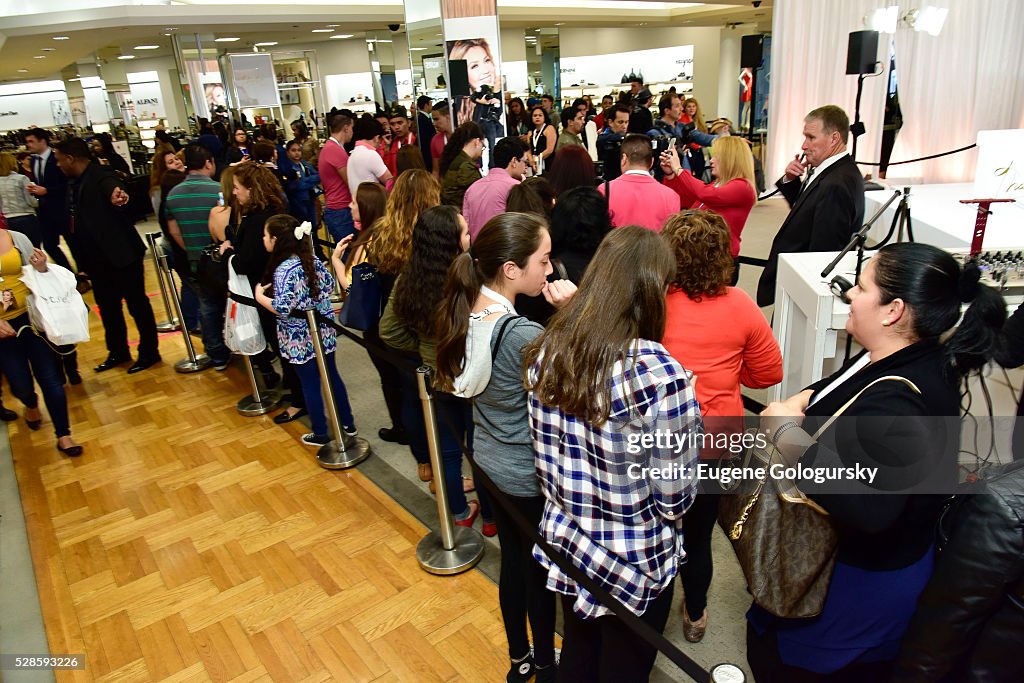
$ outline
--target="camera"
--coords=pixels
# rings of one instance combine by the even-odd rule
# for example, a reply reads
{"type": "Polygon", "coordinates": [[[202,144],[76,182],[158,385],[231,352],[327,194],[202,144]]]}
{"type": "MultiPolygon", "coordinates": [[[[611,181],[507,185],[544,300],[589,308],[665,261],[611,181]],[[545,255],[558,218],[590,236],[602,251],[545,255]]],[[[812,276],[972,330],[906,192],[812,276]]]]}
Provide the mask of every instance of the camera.
{"type": "Polygon", "coordinates": [[[760,7],[762,3],[761,0],[753,0],[752,4],[753,8],[757,9],[758,8],[760,7]]]}
{"type": "Polygon", "coordinates": [[[691,142],[691,135],[697,125],[692,121],[685,124],[677,124],[680,139],[685,143],[691,142]]]}
{"type": "Polygon", "coordinates": [[[389,31],[396,32],[400,29],[400,24],[396,23],[391,23],[393,24],[388,24],[389,31]]]}

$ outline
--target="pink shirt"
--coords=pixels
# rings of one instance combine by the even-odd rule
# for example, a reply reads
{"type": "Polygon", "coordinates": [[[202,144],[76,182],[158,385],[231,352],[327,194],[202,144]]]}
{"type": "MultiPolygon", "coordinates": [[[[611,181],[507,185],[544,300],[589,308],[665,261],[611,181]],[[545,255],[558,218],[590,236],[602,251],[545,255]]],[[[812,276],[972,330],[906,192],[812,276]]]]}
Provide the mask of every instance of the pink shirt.
{"type": "Polygon", "coordinates": [[[436,159],[440,160],[443,155],[444,147],[446,146],[448,138],[444,133],[437,132],[432,139],[430,146],[432,159],[436,159]]]}
{"type": "Polygon", "coordinates": [[[486,222],[496,215],[505,212],[507,199],[510,189],[521,182],[508,174],[507,170],[500,168],[495,168],[490,170],[489,174],[473,183],[466,191],[463,202],[463,214],[467,222],[471,238],[475,238],[486,222]]]}
{"type": "Polygon", "coordinates": [[[348,186],[339,174],[339,169],[347,169],[349,156],[340,143],[335,138],[329,138],[321,150],[318,163],[318,170],[324,190],[326,201],[326,209],[341,209],[348,208],[352,202],[352,195],[348,186]]]}
{"type": "MultiPolygon", "coordinates": [[[[609,183],[609,208],[613,227],[639,225],[653,231],[660,231],[666,219],[680,210],[680,198],[674,191],[662,185],[650,175],[626,173],[609,183]]],[[[598,190],[603,194],[605,186],[601,185],[598,190]]]]}

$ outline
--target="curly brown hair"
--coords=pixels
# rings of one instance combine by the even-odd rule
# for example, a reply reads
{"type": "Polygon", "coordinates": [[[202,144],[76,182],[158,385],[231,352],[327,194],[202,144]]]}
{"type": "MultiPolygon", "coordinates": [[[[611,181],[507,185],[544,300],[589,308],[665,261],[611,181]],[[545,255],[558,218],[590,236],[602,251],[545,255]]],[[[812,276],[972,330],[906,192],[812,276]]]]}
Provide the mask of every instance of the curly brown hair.
{"type": "Polygon", "coordinates": [[[278,214],[286,212],[287,206],[281,183],[270,169],[253,162],[245,162],[235,167],[234,179],[250,191],[249,201],[240,208],[246,214],[264,210],[278,214]]]}
{"type": "Polygon", "coordinates": [[[699,210],[684,210],[669,217],[660,233],[673,251],[677,264],[676,273],[671,285],[687,294],[692,300],[699,301],[703,296],[712,297],[724,294],[731,280],[734,268],[730,250],[730,231],[724,219],[715,213],[699,210]]]}
{"type": "Polygon", "coordinates": [[[388,200],[384,216],[379,219],[378,225],[374,230],[373,244],[370,248],[371,260],[380,272],[388,274],[399,274],[409,260],[412,247],[412,236],[414,227],[421,213],[425,210],[440,204],[440,186],[429,171],[421,169],[414,169],[401,174],[396,181],[388,200]]]}

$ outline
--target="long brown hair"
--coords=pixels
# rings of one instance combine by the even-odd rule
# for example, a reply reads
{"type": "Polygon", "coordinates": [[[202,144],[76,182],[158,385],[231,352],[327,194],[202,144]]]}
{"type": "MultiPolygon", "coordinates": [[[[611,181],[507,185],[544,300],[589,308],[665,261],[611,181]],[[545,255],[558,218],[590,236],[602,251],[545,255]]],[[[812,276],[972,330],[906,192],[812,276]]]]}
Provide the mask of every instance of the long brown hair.
{"type": "Polygon", "coordinates": [[[244,214],[248,214],[263,210],[267,210],[277,213],[283,213],[286,209],[286,201],[280,181],[268,168],[252,162],[245,162],[235,167],[234,179],[250,191],[249,201],[239,208],[244,214]]]}
{"type": "Polygon", "coordinates": [[[286,259],[296,256],[300,259],[312,299],[315,303],[320,294],[319,279],[310,242],[308,238],[296,238],[294,229],[300,224],[298,220],[289,214],[279,214],[270,217],[266,222],[264,227],[270,237],[274,238],[275,242],[263,276],[263,282],[273,282],[275,269],[286,259]]]}
{"type": "Polygon", "coordinates": [[[414,331],[422,339],[433,339],[437,322],[438,305],[443,295],[448,271],[453,261],[462,253],[461,228],[458,210],[450,206],[436,206],[425,210],[420,216],[413,232],[413,243],[410,259],[403,269],[394,289],[394,312],[399,320],[414,331]]]}
{"type": "Polygon", "coordinates": [[[543,217],[530,213],[503,213],[491,218],[483,227],[474,240],[471,250],[456,257],[450,268],[439,310],[436,336],[438,340],[435,385],[445,391],[452,391],[454,379],[460,372],[465,359],[465,349],[470,313],[483,284],[494,284],[504,264],[511,261],[521,268],[525,268],[531,255],[539,249],[547,224],[543,217]]]}
{"type": "Polygon", "coordinates": [[[638,226],[628,226],[611,231],[600,244],[584,275],[577,292],[567,304],[554,315],[545,331],[524,349],[524,384],[542,402],[600,427],[609,417],[612,399],[611,374],[617,361],[623,361],[638,338],[660,342],[664,334],[666,316],[665,291],[675,274],[675,261],[665,241],[656,233],[638,226]],[[535,380],[530,381],[529,368],[538,365],[535,380]]]}
{"type": "Polygon", "coordinates": [[[375,235],[372,250],[373,260],[379,271],[388,274],[398,274],[408,261],[411,253],[413,229],[421,213],[428,208],[440,205],[440,186],[431,173],[425,170],[416,169],[405,172],[397,178],[390,195],[385,213],[375,231],[375,235]]]}

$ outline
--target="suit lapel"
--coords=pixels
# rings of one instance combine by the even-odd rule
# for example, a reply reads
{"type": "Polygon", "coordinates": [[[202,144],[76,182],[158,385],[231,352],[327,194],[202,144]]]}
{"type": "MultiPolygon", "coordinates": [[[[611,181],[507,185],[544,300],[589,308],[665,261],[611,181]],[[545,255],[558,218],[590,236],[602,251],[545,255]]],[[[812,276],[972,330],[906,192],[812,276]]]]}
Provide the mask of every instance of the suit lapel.
{"type": "Polygon", "coordinates": [[[791,209],[790,215],[797,211],[807,198],[819,188],[831,172],[850,161],[849,155],[832,164],[818,174],[816,180],[804,191],[800,194],[797,201],[791,209]]]}

